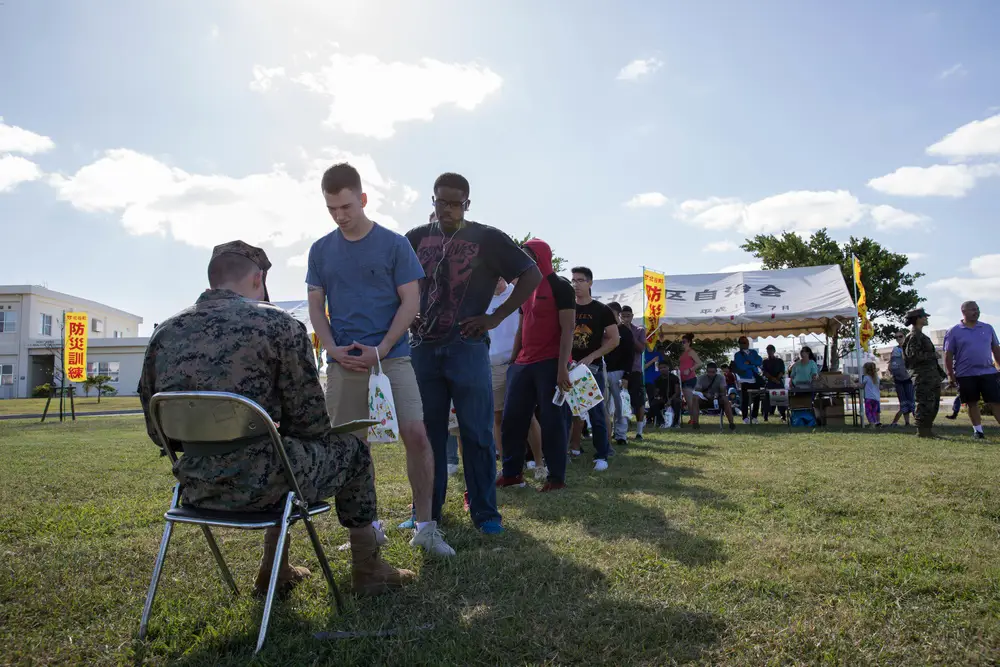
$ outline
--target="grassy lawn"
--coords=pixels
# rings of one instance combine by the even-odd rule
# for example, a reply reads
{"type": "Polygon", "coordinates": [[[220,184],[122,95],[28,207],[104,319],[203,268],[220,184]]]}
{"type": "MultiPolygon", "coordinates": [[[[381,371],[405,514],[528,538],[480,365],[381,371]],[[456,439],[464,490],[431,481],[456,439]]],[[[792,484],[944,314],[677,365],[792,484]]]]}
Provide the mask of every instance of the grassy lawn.
{"type": "MultiPolygon", "coordinates": [[[[75,410],[78,414],[99,411],[107,411],[141,409],[139,398],[135,396],[128,396],[124,397],[102,397],[99,404],[97,397],[74,397],[75,410]]],[[[0,400],[0,415],[42,414],[47,398],[32,398],[30,399],[18,399],[0,400]]],[[[55,415],[57,421],[59,408],[58,399],[53,399],[49,409],[49,416],[55,415]]],[[[66,415],[70,414],[70,406],[66,398],[65,407],[66,415]]]]}
{"type": "MultiPolygon", "coordinates": [[[[996,664],[1000,646],[1000,437],[992,420],[987,443],[972,442],[967,424],[930,443],[902,433],[847,432],[813,433],[761,426],[723,435],[716,430],[656,433],[614,458],[610,471],[598,475],[582,460],[571,464],[568,490],[543,496],[530,487],[500,492],[508,534],[488,539],[475,533],[461,513],[460,480],[454,479],[446,512],[446,536],[460,554],[450,562],[430,562],[411,552],[399,531],[391,530],[386,560],[419,571],[419,583],[396,595],[372,600],[350,600],[344,618],[333,613],[301,527],[294,532],[293,559],[313,566],[314,576],[277,610],[260,664],[494,665],[555,664],[663,665],[668,664],[996,664]],[[313,634],[327,630],[371,631],[399,628],[391,638],[317,639],[313,634]]],[[[250,663],[261,606],[246,596],[234,600],[226,594],[199,530],[181,525],[175,532],[146,644],[134,640],[172,483],[169,467],[146,439],[141,418],[109,418],[65,424],[0,423],[0,664],[122,664],[240,665],[250,663]]],[[[375,446],[381,518],[394,525],[405,517],[409,494],[399,447],[375,446]]],[[[221,543],[241,587],[249,589],[259,556],[260,535],[223,533],[221,543]]],[[[318,523],[339,581],[348,585],[348,558],[336,549],[347,535],[331,516],[318,523]]]]}

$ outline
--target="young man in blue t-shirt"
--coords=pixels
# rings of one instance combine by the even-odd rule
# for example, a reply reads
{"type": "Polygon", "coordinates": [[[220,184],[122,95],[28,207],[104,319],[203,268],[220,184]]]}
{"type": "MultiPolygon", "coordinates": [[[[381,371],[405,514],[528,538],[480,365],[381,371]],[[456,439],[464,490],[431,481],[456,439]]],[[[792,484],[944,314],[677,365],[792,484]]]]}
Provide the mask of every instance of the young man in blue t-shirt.
{"type": "Polygon", "coordinates": [[[369,220],[363,211],[367,201],[357,170],[343,162],[328,169],[322,178],[322,190],[328,209],[338,228],[314,243],[309,252],[307,277],[309,312],[316,333],[328,355],[326,402],[333,424],[369,418],[368,387],[370,370],[379,366],[389,380],[400,433],[406,453],[408,475],[413,496],[417,532],[410,544],[437,556],[451,556],[456,554],[443,538],[432,516],[434,465],[430,442],[424,425],[422,401],[411,361],[407,332],[420,308],[419,281],[425,273],[406,238],[369,220]]]}

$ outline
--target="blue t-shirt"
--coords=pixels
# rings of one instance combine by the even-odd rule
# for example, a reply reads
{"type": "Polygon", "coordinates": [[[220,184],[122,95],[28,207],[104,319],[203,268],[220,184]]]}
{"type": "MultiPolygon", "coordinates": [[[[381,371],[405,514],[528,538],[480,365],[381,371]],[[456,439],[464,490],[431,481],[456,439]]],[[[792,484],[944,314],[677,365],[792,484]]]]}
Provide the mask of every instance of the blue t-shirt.
{"type": "MultiPolygon", "coordinates": [[[[410,244],[405,237],[375,223],[369,234],[357,241],[346,240],[339,228],[316,241],[311,247],[308,258],[307,284],[321,287],[326,291],[331,330],[335,342],[339,347],[355,342],[376,347],[385,336],[401,303],[397,290],[400,286],[424,278],[424,272],[410,244]]],[[[408,335],[404,334],[385,358],[409,356],[410,351],[408,335]]]]}
{"type": "Polygon", "coordinates": [[[644,370],[644,384],[653,384],[660,376],[658,368],[658,361],[664,357],[658,347],[651,351],[647,347],[643,354],[643,364],[647,363],[653,360],[652,364],[644,370]]]}

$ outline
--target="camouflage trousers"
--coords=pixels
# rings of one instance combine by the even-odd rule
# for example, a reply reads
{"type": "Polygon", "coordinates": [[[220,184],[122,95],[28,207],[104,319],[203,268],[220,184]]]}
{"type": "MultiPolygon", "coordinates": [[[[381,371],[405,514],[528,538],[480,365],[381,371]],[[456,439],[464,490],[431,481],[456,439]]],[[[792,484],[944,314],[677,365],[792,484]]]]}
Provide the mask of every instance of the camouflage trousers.
{"type": "MultiPolygon", "coordinates": [[[[174,474],[182,486],[182,503],[206,509],[229,510],[257,510],[272,509],[280,504],[290,488],[280,459],[268,441],[219,456],[182,456],[174,466],[174,474]]],[[[376,519],[376,498],[372,459],[366,443],[353,435],[332,435],[309,440],[288,436],[283,438],[284,446],[300,488],[306,500],[312,503],[334,497],[340,523],[347,528],[366,526],[376,519]]]]}
{"type": "Polygon", "coordinates": [[[931,428],[939,411],[941,394],[941,380],[937,370],[929,378],[918,375],[914,376],[916,406],[915,415],[916,425],[921,428],[931,428]]]}

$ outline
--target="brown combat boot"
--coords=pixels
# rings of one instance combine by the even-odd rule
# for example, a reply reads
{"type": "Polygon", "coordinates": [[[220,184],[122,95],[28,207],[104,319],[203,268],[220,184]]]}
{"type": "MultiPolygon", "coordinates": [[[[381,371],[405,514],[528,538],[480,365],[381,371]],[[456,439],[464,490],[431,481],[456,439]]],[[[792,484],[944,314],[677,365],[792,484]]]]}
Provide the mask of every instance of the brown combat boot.
{"type": "MultiPolygon", "coordinates": [[[[266,531],[265,538],[264,550],[255,584],[253,593],[255,597],[262,598],[266,596],[281,529],[271,528],[266,531]]],[[[312,575],[308,568],[289,566],[288,557],[291,535],[287,535],[276,592],[277,599],[285,599],[298,583],[312,575]]]]}
{"type": "Polygon", "coordinates": [[[361,596],[376,596],[398,589],[415,578],[415,573],[409,570],[393,568],[381,559],[375,533],[371,525],[360,528],[350,529],[350,543],[352,555],[352,580],[354,592],[361,596]]]}
{"type": "Polygon", "coordinates": [[[931,427],[918,427],[918,431],[917,435],[921,438],[937,438],[931,427]]]}

